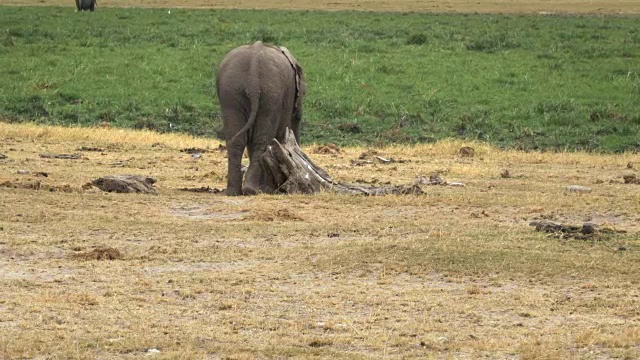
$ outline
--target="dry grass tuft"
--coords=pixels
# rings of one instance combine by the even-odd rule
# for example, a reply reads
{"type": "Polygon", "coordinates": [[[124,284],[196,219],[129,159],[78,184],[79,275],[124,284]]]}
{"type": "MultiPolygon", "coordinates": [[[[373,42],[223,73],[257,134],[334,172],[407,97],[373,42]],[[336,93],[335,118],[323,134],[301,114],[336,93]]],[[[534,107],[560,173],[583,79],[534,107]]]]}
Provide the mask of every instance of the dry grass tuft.
{"type": "Polygon", "coordinates": [[[122,260],[124,257],[122,253],[117,249],[109,247],[99,247],[90,251],[73,254],[73,258],[85,260],[122,260]]]}

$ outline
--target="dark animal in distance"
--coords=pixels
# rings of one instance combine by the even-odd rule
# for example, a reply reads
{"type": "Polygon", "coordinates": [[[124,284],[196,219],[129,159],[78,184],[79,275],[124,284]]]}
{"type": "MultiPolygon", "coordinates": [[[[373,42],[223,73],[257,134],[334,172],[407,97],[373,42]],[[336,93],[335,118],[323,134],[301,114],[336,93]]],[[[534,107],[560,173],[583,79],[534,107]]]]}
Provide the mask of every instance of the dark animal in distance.
{"type": "Polygon", "coordinates": [[[88,10],[92,12],[94,11],[97,6],[97,0],[76,0],[77,11],[81,11],[88,10]]]}

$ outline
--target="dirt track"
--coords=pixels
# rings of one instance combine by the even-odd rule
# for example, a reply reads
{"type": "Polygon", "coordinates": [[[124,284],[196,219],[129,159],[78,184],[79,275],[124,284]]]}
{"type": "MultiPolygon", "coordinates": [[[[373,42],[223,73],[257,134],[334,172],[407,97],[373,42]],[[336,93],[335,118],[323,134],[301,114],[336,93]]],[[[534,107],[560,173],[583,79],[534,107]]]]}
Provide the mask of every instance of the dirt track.
{"type": "MultiPolygon", "coordinates": [[[[570,13],[593,14],[640,14],[640,0],[561,0],[557,1],[541,0],[524,1],[520,0],[497,0],[487,1],[465,0],[327,0],[320,1],[310,0],[198,0],[100,0],[99,7],[125,7],[194,8],[210,8],[221,9],[226,8],[251,9],[342,10],[385,11],[440,12],[517,13],[570,13]]],[[[70,0],[51,0],[44,2],[38,2],[37,5],[56,5],[72,7],[74,3],[70,0]]],[[[0,4],[19,5],[34,5],[34,0],[0,0],[0,4]]]]}

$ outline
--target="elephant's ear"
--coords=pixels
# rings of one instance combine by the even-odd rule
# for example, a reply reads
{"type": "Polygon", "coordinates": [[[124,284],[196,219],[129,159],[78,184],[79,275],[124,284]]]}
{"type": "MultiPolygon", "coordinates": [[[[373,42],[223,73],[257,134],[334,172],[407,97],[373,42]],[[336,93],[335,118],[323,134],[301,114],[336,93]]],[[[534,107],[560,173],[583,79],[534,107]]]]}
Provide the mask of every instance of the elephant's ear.
{"type": "Polygon", "coordinates": [[[296,82],[297,92],[299,97],[304,96],[306,93],[306,85],[304,79],[303,70],[301,66],[296,62],[295,64],[296,78],[296,82]]]}
{"type": "MultiPolygon", "coordinates": [[[[286,47],[278,47],[282,53],[287,59],[291,65],[293,70],[294,70],[296,83],[296,91],[294,104],[297,108],[298,101],[297,100],[301,98],[304,94],[306,90],[303,78],[303,73],[301,67],[296,60],[291,54],[286,47]]],[[[294,109],[294,113],[299,110],[298,109],[294,109]]]]}

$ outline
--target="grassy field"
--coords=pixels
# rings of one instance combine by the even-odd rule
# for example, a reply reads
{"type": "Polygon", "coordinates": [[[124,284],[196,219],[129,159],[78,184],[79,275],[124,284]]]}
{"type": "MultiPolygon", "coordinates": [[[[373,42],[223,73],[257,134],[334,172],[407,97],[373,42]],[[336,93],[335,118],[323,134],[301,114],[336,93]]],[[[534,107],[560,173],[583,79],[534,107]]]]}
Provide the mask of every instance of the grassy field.
{"type": "Polygon", "coordinates": [[[430,145],[398,146],[376,149],[384,156],[405,162],[354,166],[350,162],[368,148],[344,148],[338,156],[317,154],[312,146],[304,150],[339,181],[408,184],[418,175],[440,173],[446,180],[464,182],[466,187],[424,186],[425,195],[372,198],[322,194],[314,196],[266,196],[231,198],[213,194],[186,192],[181,188],[223,187],[226,161],[217,141],[174,134],[99,128],[64,128],[0,123],[1,144],[0,180],[0,358],[137,359],[157,349],[157,359],[363,358],[632,359],[640,357],[640,280],[640,185],[624,184],[621,175],[636,174],[640,156],[503,151],[482,144],[445,141],[430,145]],[[159,195],[110,194],[82,185],[102,175],[128,173],[157,176],[159,195]],[[561,238],[534,231],[529,221],[547,219],[578,225],[588,220],[615,232],[587,239],[561,238]],[[39,153],[81,153],[78,160],[45,159],[39,153]],[[181,150],[192,146],[210,150],[197,160],[181,150]],[[592,193],[569,193],[565,186],[574,184],[589,186],[592,193]],[[460,157],[457,150],[463,145],[475,147],[475,157],[460,157]],[[508,168],[511,177],[500,176],[508,168]],[[116,259],[97,259],[108,254],[116,259]]]}
{"type": "Polygon", "coordinates": [[[640,149],[640,34],[637,17],[505,15],[291,11],[102,8],[94,13],[73,13],[73,7],[27,7],[3,6],[0,15],[3,33],[0,38],[0,118],[7,122],[34,122],[61,125],[93,125],[104,123],[119,127],[147,128],[163,132],[174,131],[213,137],[221,127],[213,80],[216,66],[226,52],[239,44],[260,40],[286,45],[305,67],[309,85],[302,140],[317,143],[335,142],[341,145],[383,145],[391,143],[424,143],[449,137],[481,140],[495,145],[523,149],[623,151],[640,149]]]}
{"type": "MultiPolygon", "coordinates": [[[[556,0],[552,1],[540,0],[499,0],[485,1],[463,0],[334,0],[330,1],[302,0],[294,1],[284,0],[131,0],[100,0],[99,7],[129,7],[160,8],[239,9],[318,10],[343,10],[413,12],[491,13],[560,13],[583,14],[640,14],[640,1],[636,0],[613,1],[609,0],[556,0]]],[[[55,5],[68,7],[73,5],[67,0],[0,0],[0,4],[18,5],[23,6],[44,5],[48,6],[55,5]]]]}

